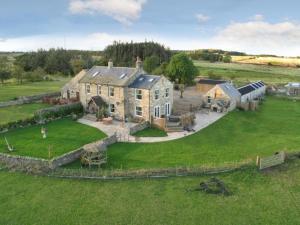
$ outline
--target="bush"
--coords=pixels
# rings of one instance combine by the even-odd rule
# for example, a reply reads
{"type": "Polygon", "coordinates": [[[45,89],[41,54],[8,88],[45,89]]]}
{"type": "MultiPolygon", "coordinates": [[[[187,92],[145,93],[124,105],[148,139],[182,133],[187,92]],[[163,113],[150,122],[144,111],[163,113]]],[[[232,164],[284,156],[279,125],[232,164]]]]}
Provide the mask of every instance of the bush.
{"type": "Polygon", "coordinates": [[[211,79],[217,80],[221,80],[222,78],[222,76],[214,74],[214,72],[212,71],[208,71],[208,77],[211,79]]]}
{"type": "Polygon", "coordinates": [[[56,106],[39,110],[35,113],[35,117],[39,118],[41,120],[53,119],[55,118],[68,116],[74,114],[79,114],[79,115],[83,113],[83,106],[80,104],[82,103],[74,103],[72,104],[56,106]]]}

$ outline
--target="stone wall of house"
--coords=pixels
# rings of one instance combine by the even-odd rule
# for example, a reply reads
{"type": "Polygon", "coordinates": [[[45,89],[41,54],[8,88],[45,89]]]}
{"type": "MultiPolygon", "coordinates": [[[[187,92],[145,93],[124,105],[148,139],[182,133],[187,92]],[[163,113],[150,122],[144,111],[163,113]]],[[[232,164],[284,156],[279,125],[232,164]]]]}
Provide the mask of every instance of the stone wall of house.
{"type": "Polygon", "coordinates": [[[138,89],[130,88],[128,90],[128,99],[127,97],[128,103],[128,117],[132,118],[136,118],[135,117],[144,119],[146,121],[150,121],[151,116],[150,113],[149,109],[150,105],[150,91],[145,89],[141,89],[142,93],[142,99],[136,99],[136,90],[138,89]],[[136,107],[141,107],[142,109],[142,116],[140,116],[136,115],[136,107]]]}
{"type": "Polygon", "coordinates": [[[80,100],[84,107],[85,108],[86,108],[89,101],[90,101],[92,97],[97,96],[101,96],[104,101],[108,104],[114,104],[115,108],[115,112],[110,114],[117,119],[122,120],[124,119],[125,111],[125,97],[124,92],[125,92],[123,87],[111,86],[105,85],[89,84],[90,86],[90,93],[86,93],[86,83],[80,83],[80,100]],[[114,89],[114,96],[110,96],[109,93],[109,87],[113,87],[114,89]]]}
{"type": "Polygon", "coordinates": [[[28,96],[24,96],[20,97],[16,100],[4,102],[0,102],[0,108],[11,106],[18,105],[26,104],[41,101],[43,98],[48,97],[58,97],[62,94],[59,92],[54,92],[52,93],[46,93],[38,95],[28,96]]]}
{"type": "Polygon", "coordinates": [[[132,135],[138,132],[139,131],[143,130],[149,127],[150,125],[150,123],[146,121],[143,122],[138,124],[133,127],[130,128],[130,135],[132,135]]]}
{"type": "Polygon", "coordinates": [[[164,77],[158,82],[157,82],[151,90],[150,93],[150,117],[154,117],[155,115],[154,111],[156,106],[159,106],[160,110],[160,117],[162,116],[166,116],[165,113],[165,108],[167,103],[171,104],[170,105],[170,113],[172,112],[173,102],[173,88],[174,90],[173,84],[169,80],[164,77]],[[159,90],[159,95],[160,95],[158,99],[155,99],[155,90],[159,90]],[[167,87],[169,90],[169,96],[167,97],[165,96],[167,87]]]}

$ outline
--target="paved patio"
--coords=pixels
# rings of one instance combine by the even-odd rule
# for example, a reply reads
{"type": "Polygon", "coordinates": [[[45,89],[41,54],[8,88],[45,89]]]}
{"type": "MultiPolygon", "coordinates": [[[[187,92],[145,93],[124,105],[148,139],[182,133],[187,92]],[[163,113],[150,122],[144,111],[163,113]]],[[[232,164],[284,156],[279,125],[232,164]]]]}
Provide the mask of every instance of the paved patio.
{"type": "Polygon", "coordinates": [[[186,131],[180,132],[176,132],[168,133],[168,136],[164,137],[141,137],[137,138],[133,136],[129,135],[129,129],[138,124],[132,123],[125,123],[114,121],[112,125],[106,125],[101,122],[96,122],[85,119],[79,119],[78,122],[97,128],[105,133],[109,136],[113,135],[113,134],[117,133],[120,138],[120,142],[143,143],[149,143],[162,142],[174,140],[182,138],[193,134],[203,129],[222,118],[226,113],[220,113],[212,112],[206,113],[205,111],[201,111],[196,114],[195,124],[193,127],[194,131],[190,132],[186,131]]]}

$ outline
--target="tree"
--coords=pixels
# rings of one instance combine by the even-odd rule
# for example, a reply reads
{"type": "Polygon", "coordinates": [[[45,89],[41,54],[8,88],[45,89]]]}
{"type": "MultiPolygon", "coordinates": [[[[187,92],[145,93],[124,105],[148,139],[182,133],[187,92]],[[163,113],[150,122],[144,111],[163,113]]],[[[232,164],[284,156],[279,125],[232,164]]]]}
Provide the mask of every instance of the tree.
{"type": "Polygon", "coordinates": [[[229,55],[225,55],[223,59],[223,62],[226,63],[231,63],[232,61],[232,57],[229,55]]]}
{"type": "Polygon", "coordinates": [[[167,68],[167,73],[170,79],[180,84],[188,85],[193,83],[194,82],[194,78],[198,75],[198,70],[194,65],[192,60],[190,60],[188,56],[184,53],[180,53],[173,56],[167,68]]]}
{"type": "Polygon", "coordinates": [[[154,56],[146,57],[143,64],[143,66],[144,70],[148,73],[152,73],[152,71],[158,67],[160,62],[159,63],[159,58],[157,56],[153,55],[154,56]]]}
{"type": "Polygon", "coordinates": [[[24,75],[25,77],[25,72],[21,66],[17,65],[15,65],[12,72],[12,76],[16,79],[19,84],[22,84],[23,83],[24,75]]]}
{"type": "Polygon", "coordinates": [[[167,62],[163,62],[161,65],[152,71],[152,74],[157,75],[167,75],[167,70],[168,64],[167,62]]]}
{"type": "Polygon", "coordinates": [[[3,86],[5,80],[9,79],[11,76],[11,72],[7,70],[0,70],[0,79],[3,86]]]}
{"type": "Polygon", "coordinates": [[[9,79],[11,77],[11,73],[9,69],[9,61],[7,57],[0,57],[0,79],[3,86],[5,80],[9,79]]]}

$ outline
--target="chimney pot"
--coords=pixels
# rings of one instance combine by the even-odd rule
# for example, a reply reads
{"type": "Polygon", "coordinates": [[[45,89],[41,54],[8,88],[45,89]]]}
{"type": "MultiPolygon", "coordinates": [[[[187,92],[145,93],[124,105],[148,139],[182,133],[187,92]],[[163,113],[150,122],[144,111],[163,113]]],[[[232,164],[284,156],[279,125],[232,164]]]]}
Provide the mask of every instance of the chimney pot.
{"type": "Polygon", "coordinates": [[[113,62],[111,58],[108,62],[108,68],[112,68],[113,66],[113,62]]]}

